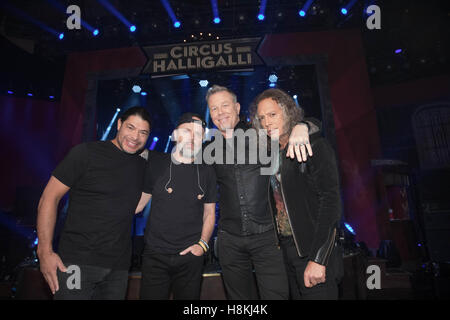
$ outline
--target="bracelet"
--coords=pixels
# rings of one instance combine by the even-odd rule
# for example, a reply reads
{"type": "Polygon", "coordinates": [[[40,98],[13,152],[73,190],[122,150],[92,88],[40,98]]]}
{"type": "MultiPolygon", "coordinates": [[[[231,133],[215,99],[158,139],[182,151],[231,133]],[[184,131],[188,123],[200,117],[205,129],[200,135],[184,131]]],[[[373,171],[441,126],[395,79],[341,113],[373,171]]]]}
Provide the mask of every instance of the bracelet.
{"type": "Polygon", "coordinates": [[[204,253],[208,252],[207,251],[207,249],[203,243],[199,241],[197,244],[203,249],[204,253]]]}
{"type": "Polygon", "coordinates": [[[203,243],[205,246],[207,250],[209,250],[209,246],[207,242],[200,238],[200,240],[199,241],[203,243]]]}

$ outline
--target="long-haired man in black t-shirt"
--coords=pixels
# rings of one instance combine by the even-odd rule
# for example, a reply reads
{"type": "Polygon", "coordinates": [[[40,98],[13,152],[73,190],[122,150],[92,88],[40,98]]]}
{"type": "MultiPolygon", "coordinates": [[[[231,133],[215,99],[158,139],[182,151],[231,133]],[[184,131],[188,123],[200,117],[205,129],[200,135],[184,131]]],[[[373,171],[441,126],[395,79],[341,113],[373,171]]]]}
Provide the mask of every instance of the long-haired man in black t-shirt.
{"type": "Polygon", "coordinates": [[[127,110],[118,121],[116,137],[112,140],[83,143],[75,146],[53,172],[39,202],[37,222],[38,242],[37,252],[40,262],[40,268],[43,275],[56,299],[124,299],[128,282],[128,271],[131,258],[131,230],[134,213],[142,192],[146,162],[140,155],[150,133],[151,121],[149,113],[143,107],[134,107],[127,110]],[[58,254],[53,251],[52,243],[58,205],[62,197],[69,191],[69,203],[67,216],[58,247],[58,254]]]}
{"type": "Polygon", "coordinates": [[[200,298],[201,283],[204,259],[204,254],[209,248],[208,242],[213,231],[215,223],[216,181],[214,169],[206,164],[197,164],[193,162],[201,150],[203,137],[205,129],[205,123],[198,114],[186,113],[180,117],[177,127],[172,136],[176,144],[173,154],[164,154],[150,151],[149,158],[149,169],[146,175],[144,192],[137,210],[138,213],[152,196],[151,209],[145,232],[145,245],[142,268],[141,299],[156,300],[169,299],[170,295],[177,300],[195,300],[200,298]]]}

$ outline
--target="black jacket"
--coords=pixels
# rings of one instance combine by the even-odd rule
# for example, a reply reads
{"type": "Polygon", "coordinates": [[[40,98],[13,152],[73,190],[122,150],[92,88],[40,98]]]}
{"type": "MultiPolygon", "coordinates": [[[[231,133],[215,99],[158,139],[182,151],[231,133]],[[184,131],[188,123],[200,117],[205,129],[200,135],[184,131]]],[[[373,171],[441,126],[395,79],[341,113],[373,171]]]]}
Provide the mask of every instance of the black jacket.
{"type": "MultiPolygon", "coordinates": [[[[233,154],[234,164],[214,164],[219,188],[219,203],[220,213],[219,228],[235,235],[248,235],[262,233],[274,228],[267,196],[267,188],[270,176],[259,174],[262,166],[259,162],[255,164],[248,163],[247,156],[245,164],[236,164],[236,154],[233,154]]],[[[236,125],[235,130],[240,129],[245,131],[250,128],[247,124],[241,121],[236,125]]],[[[249,151],[248,141],[246,141],[245,150],[249,151]]],[[[233,139],[235,146],[235,151],[238,150],[235,139],[233,139]]],[[[218,139],[224,139],[220,135],[218,139]]]]}
{"type": "MultiPolygon", "coordinates": [[[[335,154],[331,146],[325,138],[321,137],[319,132],[310,137],[313,154],[305,164],[286,158],[285,151],[280,151],[281,177],[281,190],[290,222],[296,247],[299,255],[322,265],[327,265],[330,254],[335,243],[336,231],[341,215],[341,203],[338,173],[335,154]]],[[[272,189],[269,185],[269,196],[272,212],[276,212],[272,189]]]]}

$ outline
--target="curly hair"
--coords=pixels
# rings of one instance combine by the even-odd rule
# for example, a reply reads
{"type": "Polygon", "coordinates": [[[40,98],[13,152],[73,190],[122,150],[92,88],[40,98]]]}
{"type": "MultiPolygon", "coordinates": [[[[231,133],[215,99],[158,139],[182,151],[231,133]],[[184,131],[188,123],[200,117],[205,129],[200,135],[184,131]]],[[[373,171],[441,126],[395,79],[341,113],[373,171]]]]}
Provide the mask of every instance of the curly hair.
{"type": "Polygon", "coordinates": [[[257,108],[259,103],[263,100],[269,98],[275,101],[279,106],[282,110],[284,122],[283,126],[284,128],[284,134],[290,134],[295,125],[302,121],[304,117],[304,110],[297,105],[291,96],[284,91],[280,89],[267,89],[261,93],[255,98],[250,107],[250,116],[253,127],[257,129],[258,131],[262,129],[261,123],[257,115],[257,108]]]}

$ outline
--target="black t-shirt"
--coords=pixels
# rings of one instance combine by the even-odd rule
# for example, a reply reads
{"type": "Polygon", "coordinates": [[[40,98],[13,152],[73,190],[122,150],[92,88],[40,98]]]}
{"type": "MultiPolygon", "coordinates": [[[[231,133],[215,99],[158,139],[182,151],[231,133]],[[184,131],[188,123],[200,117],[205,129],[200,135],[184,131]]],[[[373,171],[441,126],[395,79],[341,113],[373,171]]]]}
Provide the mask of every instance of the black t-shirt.
{"type": "Polygon", "coordinates": [[[131,232],[133,217],[143,188],[146,160],[136,154],[128,154],[120,150],[110,141],[99,141],[82,144],[75,146],[53,172],[53,176],[70,188],[68,213],[59,244],[59,253],[63,261],[75,264],[86,264],[121,270],[129,269],[131,257],[131,232]]]}
{"type": "Polygon", "coordinates": [[[203,225],[203,204],[208,203],[215,203],[217,190],[215,173],[213,167],[203,164],[171,164],[171,155],[155,152],[151,152],[149,156],[149,169],[146,173],[144,192],[152,194],[150,214],[147,223],[145,233],[145,252],[155,252],[169,254],[176,254],[199,241],[203,225]],[[166,189],[172,188],[172,193],[167,193],[166,189]],[[203,195],[202,199],[198,199],[198,195],[203,195]],[[200,188],[198,181],[200,179],[200,188]]]}

